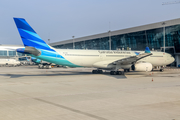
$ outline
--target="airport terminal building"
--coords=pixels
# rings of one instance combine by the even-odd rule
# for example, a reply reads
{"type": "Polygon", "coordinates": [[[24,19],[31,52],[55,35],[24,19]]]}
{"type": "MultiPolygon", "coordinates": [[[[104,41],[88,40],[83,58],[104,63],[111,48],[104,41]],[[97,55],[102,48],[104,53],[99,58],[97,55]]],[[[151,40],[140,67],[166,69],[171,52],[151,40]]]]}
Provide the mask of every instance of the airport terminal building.
{"type": "Polygon", "coordinates": [[[180,18],[176,19],[145,25],[131,28],[114,31],[109,31],[105,33],[98,34],[79,38],[76,38],[68,40],[53,43],[49,44],[53,47],[60,49],[73,49],[104,50],[139,50],[143,51],[147,45],[153,51],[164,51],[164,47],[165,48],[165,52],[172,54],[175,58],[176,60],[174,64],[174,66],[176,66],[180,64],[180,18]]]}
{"type": "Polygon", "coordinates": [[[18,57],[25,56],[25,54],[19,53],[15,50],[19,48],[24,48],[24,46],[20,45],[0,45],[0,58],[7,58],[18,57]]]}

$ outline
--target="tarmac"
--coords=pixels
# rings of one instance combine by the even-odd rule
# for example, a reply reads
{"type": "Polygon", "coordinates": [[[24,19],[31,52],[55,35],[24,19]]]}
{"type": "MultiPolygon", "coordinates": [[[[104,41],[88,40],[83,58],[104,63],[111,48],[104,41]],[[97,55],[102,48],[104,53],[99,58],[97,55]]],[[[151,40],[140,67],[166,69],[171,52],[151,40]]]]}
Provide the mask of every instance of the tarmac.
{"type": "Polygon", "coordinates": [[[163,72],[156,71],[150,72],[133,72],[125,73],[125,75],[109,75],[108,71],[103,74],[91,74],[92,68],[64,68],[42,69],[38,69],[37,66],[23,66],[21,67],[0,67],[0,120],[180,120],[180,69],[168,69],[163,72]]]}

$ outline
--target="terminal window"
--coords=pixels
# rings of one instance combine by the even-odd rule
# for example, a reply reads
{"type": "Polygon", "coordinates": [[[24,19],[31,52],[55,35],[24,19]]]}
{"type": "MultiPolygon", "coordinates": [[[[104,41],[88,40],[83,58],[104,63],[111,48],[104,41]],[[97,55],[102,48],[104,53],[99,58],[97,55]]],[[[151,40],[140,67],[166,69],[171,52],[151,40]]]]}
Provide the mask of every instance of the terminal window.
{"type": "Polygon", "coordinates": [[[16,51],[9,51],[9,56],[16,56],[16,51]]]}
{"type": "Polygon", "coordinates": [[[19,57],[20,56],[25,56],[25,54],[21,53],[17,53],[19,57]]]}
{"type": "Polygon", "coordinates": [[[1,49],[0,54],[0,56],[7,56],[7,51],[2,51],[1,49]]]}

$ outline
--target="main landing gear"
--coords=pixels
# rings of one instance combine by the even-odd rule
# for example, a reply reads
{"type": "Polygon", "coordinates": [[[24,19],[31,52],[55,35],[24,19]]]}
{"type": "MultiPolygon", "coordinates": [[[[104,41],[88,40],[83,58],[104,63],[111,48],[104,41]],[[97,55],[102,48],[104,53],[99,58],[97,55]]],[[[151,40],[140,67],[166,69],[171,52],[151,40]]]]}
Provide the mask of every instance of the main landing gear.
{"type": "Polygon", "coordinates": [[[101,70],[93,70],[92,73],[95,74],[102,74],[104,72],[101,70]]]}
{"type": "Polygon", "coordinates": [[[124,69],[124,72],[130,72],[130,69],[124,69]]]}
{"type": "Polygon", "coordinates": [[[122,71],[112,71],[111,70],[110,75],[124,75],[124,72],[122,71]]]}
{"type": "MultiPolygon", "coordinates": [[[[124,75],[124,71],[110,71],[110,75],[124,75]]],[[[92,73],[95,74],[102,74],[104,72],[101,70],[92,70],[92,73]]]]}

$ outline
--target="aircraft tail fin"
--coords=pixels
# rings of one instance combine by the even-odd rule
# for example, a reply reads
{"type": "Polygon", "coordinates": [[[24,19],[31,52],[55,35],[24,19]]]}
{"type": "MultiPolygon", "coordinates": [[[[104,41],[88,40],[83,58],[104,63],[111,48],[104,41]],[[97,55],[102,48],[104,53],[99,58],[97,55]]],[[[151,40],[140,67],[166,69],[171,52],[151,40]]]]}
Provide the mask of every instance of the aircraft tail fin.
{"type": "Polygon", "coordinates": [[[25,47],[27,46],[36,48],[43,49],[51,51],[55,51],[49,47],[50,46],[46,44],[33,29],[26,21],[25,19],[21,18],[14,18],[14,20],[16,24],[18,30],[22,40],[25,47]]]}

